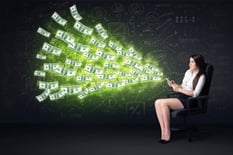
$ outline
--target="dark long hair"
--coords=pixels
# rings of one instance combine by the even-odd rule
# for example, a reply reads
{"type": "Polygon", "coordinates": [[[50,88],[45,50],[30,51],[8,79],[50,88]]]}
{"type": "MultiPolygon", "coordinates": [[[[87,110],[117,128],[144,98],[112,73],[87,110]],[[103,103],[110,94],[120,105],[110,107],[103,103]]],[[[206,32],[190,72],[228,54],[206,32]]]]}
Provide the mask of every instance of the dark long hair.
{"type": "Polygon", "coordinates": [[[199,54],[195,54],[191,55],[191,58],[193,58],[196,64],[199,69],[199,71],[193,81],[193,89],[195,89],[199,79],[201,75],[205,73],[205,69],[206,65],[205,60],[203,56],[199,54]]]}

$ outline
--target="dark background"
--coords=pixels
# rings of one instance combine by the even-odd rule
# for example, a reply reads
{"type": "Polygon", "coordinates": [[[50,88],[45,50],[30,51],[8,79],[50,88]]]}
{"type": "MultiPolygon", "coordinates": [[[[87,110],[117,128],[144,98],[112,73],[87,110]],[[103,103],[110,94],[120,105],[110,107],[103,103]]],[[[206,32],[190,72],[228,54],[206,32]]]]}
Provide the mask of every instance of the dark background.
{"type": "MultiPolygon", "coordinates": [[[[106,1],[96,0],[87,1],[83,0],[72,1],[58,0],[26,0],[21,1],[6,1],[0,5],[0,39],[1,75],[0,128],[0,154],[21,154],[25,155],[56,154],[82,155],[87,154],[115,155],[134,154],[177,154],[181,155],[194,154],[205,154],[217,155],[222,154],[231,155],[233,151],[232,144],[233,107],[232,102],[232,80],[233,76],[231,67],[233,63],[232,31],[233,3],[229,1],[193,0],[178,1],[174,0],[138,0],[129,2],[110,0],[106,1]],[[35,33],[38,27],[44,24],[54,11],[66,10],[73,4],[77,5],[80,11],[89,13],[110,30],[111,26],[116,26],[110,31],[120,40],[126,40],[138,47],[146,54],[152,53],[169,77],[178,81],[183,77],[183,73],[187,68],[189,55],[195,53],[200,53],[204,55],[207,62],[213,64],[215,69],[210,94],[208,113],[203,116],[194,117],[192,121],[199,127],[200,131],[192,143],[188,143],[184,136],[172,136],[172,142],[166,145],[162,145],[156,142],[160,137],[160,131],[158,123],[153,114],[153,103],[156,98],[152,97],[146,101],[148,105],[144,115],[135,115],[129,112],[131,117],[117,117],[108,113],[101,117],[92,117],[91,119],[63,118],[60,111],[49,112],[45,110],[53,107],[48,103],[40,104],[34,99],[38,92],[35,85],[36,79],[32,76],[35,69],[34,63],[35,45],[36,37],[35,33]],[[119,29],[118,25],[123,26],[123,30],[119,29]],[[187,21],[183,20],[186,16],[187,21]]],[[[165,86],[161,85],[161,96],[165,95],[168,90],[165,86]]],[[[139,107],[135,112],[143,110],[139,107]]]]}
{"type": "MultiPolygon", "coordinates": [[[[196,121],[201,124],[232,124],[233,113],[232,94],[232,80],[233,76],[231,67],[233,63],[232,30],[233,4],[229,1],[148,1],[141,0],[125,2],[123,1],[100,1],[96,0],[88,1],[49,1],[43,0],[29,1],[12,2],[6,2],[0,5],[1,23],[1,82],[1,90],[0,123],[52,123],[56,122],[69,123],[85,123],[86,120],[74,119],[63,119],[58,110],[52,113],[43,111],[40,104],[35,100],[36,90],[35,79],[32,75],[34,70],[33,61],[33,54],[37,51],[32,51],[34,47],[35,32],[39,26],[42,26],[54,11],[67,10],[70,6],[76,3],[78,10],[89,12],[90,16],[94,16],[101,24],[107,25],[107,29],[120,40],[127,40],[143,51],[145,55],[151,53],[158,59],[160,64],[168,76],[179,81],[183,76],[184,71],[187,69],[189,56],[194,53],[200,53],[205,57],[207,62],[213,64],[215,69],[210,94],[208,113],[205,117],[197,117],[196,121]]],[[[153,124],[155,120],[153,116],[153,107],[149,106],[145,115],[139,116],[133,116],[129,119],[122,117],[114,117],[110,118],[108,114],[104,116],[108,118],[108,122],[104,117],[88,120],[88,123],[100,124],[105,123],[119,124],[124,123],[149,124],[153,124]]],[[[154,100],[150,99],[151,105],[153,105],[154,100]]]]}

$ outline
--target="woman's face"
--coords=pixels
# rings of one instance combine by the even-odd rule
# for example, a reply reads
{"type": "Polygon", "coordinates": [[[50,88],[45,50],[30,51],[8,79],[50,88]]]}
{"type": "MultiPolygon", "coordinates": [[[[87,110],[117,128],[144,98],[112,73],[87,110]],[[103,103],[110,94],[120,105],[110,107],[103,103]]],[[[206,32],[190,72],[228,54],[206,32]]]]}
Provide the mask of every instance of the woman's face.
{"type": "Polygon", "coordinates": [[[198,69],[197,65],[196,64],[196,63],[192,57],[190,57],[189,64],[189,68],[192,70],[190,71],[194,71],[198,69]]]}

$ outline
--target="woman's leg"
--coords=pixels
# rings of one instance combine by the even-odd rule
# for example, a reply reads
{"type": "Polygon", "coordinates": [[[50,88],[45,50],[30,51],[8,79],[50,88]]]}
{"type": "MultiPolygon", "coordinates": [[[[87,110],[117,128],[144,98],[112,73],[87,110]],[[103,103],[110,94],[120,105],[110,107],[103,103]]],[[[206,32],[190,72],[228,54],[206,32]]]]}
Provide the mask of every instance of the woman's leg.
{"type": "Polygon", "coordinates": [[[164,139],[164,131],[165,127],[162,114],[161,109],[161,107],[160,109],[162,102],[161,104],[162,100],[163,99],[157,99],[155,102],[155,109],[158,120],[160,125],[161,133],[161,139],[164,139]]]}
{"type": "Polygon", "coordinates": [[[159,122],[161,130],[161,139],[165,140],[169,140],[170,138],[170,110],[172,110],[183,109],[184,107],[182,103],[176,98],[168,98],[166,99],[159,99],[155,101],[155,108],[156,112],[159,122]]]}

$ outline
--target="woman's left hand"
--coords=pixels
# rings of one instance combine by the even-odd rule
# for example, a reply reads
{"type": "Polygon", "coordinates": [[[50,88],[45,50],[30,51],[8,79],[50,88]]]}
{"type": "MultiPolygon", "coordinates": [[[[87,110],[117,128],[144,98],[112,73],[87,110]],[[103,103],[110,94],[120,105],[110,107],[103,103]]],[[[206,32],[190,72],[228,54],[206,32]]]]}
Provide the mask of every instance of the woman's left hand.
{"type": "Polygon", "coordinates": [[[172,85],[173,91],[178,92],[180,91],[181,87],[178,85],[176,84],[174,84],[172,85]]]}

